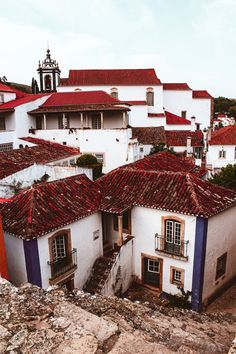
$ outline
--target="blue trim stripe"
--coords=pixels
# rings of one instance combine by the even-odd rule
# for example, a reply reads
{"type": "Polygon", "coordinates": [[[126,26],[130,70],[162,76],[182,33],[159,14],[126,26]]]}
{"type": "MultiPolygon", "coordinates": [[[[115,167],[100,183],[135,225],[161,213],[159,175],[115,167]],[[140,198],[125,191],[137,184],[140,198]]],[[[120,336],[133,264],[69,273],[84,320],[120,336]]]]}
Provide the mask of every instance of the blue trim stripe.
{"type": "Polygon", "coordinates": [[[42,287],[41,273],[39,256],[37,239],[34,239],[30,241],[23,241],[24,251],[25,255],[25,259],[27,275],[28,282],[29,282],[40,287],[42,287]]]}
{"type": "Polygon", "coordinates": [[[208,219],[203,218],[201,217],[197,217],[196,222],[195,242],[194,259],[193,269],[192,290],[192,309],[196,311],[200,311],[202,307],[202,297],[203,287],[204,275],[205,261],[206,247],[207,237],[208,219]]]}

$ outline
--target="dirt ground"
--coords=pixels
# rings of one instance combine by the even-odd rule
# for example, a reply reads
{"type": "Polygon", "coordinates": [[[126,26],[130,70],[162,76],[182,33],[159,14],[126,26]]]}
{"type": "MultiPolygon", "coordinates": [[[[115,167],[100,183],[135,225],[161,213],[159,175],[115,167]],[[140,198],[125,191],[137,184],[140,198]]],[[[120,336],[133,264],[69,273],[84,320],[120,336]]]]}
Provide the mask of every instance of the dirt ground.
{"type": "Polygon", "coordinates": [[[207,313],[220,312],[226,313],[230,313],[236,315],[236,284],[235,284],[232,286],[218,298],[211,304],[210,304],[206,310],[207,313]]]}

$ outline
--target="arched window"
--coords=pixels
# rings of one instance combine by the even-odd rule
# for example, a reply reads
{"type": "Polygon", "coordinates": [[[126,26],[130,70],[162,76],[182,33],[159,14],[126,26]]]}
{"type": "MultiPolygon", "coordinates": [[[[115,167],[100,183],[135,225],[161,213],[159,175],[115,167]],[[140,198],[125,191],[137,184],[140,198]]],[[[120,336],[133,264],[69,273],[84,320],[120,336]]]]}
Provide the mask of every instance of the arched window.
{"type": "Polygon", "coordinates": [[[148,87],[146,91],[146,97],[147,105],[150,106],[154,106],[154,91],[152,87],[148,87]]]}
{"type": "Polygon", "coordinates": [[[110,89],[112,90],[111,91],[110,95],[115,98],[118,99],[118,89],[114,87],[110,89]]]}
{"type": "Polygon", "coordinates": [[[49,75],[45,75],[44,79],[45,87],[46,90],[51,90],[51,76],[49,75]]]}

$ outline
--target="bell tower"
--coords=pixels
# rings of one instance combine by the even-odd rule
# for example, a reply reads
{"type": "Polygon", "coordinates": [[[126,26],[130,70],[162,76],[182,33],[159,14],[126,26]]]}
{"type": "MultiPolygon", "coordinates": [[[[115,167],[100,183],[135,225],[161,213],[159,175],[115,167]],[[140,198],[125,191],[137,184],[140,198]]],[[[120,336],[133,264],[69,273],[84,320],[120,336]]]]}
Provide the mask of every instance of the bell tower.
{"type": "Polygon", "coordinates": [[[40,83],[40,92],[43,93],[52,92],[56,92],[56,89],[59,83],[61,70],[60,72],[58,63],[54,60],[51,59],[50,49],[48,47],[46,57],[42,62],[39,61],[38,69],[37,70],[39,75],[40,83]]]}

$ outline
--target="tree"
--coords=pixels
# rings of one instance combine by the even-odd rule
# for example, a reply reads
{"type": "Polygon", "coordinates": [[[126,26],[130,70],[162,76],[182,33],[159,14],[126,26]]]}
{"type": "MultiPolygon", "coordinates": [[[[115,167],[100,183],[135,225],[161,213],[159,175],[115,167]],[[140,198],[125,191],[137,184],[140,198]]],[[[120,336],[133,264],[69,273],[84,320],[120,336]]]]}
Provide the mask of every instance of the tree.
{"type": "Polygon", "coordinates": [[[226,188],[235,189],[236,191],[236,164],[228,164],[227,166],[222,168],[220,172],[215,174],[209,181],[215,184],[222,186],[226,188]]]}
{"type": "Polygon", "coordinates": [[[100,177],[101,177],[102,173],[102,164],[98,162],[96,157],[90,154],[83,154],[85,155],[81,155],[77,160],[76,164],[80,167],[91,168],[93,171],[93,179],[95,180],[100,177]]]}
{"type": "Polygon", "coordinates": [[[174,154],[176,154],[173,149],[173,148],[166,147],[165,144],[166,143],[160,143],[157,145],[153,145],[150,151],[149,155],[150,155],[164,151],[166,151],[170,152],[174,154]]]}
{"type": "Polygon", "coordinates": [[[35,94],[39,93],[39,89],[38,84],[36,79],[33,78],[35,77],[32,78],[31,87],[32,93],[35,94]]]}
{"type": "Polygon", "coordinates": [[[236,118],[236,101],[235,99],[231,99],[224,97],[220,96],[220,97],[214,99],[214,109],[215,113],[226,113],[235,118],[236,118]]]}
{"type": "Polygon", "coordinates": [[[7,82],[7,77],[6,76],[2,76],[1,78],[0,76],[0,82],[5,83],[7,82]]]}

